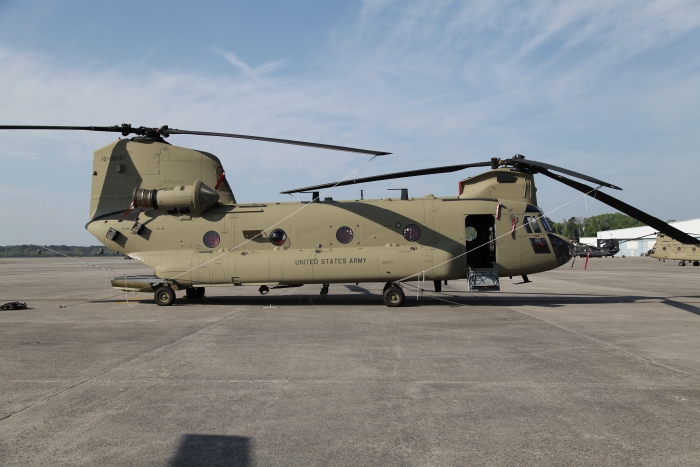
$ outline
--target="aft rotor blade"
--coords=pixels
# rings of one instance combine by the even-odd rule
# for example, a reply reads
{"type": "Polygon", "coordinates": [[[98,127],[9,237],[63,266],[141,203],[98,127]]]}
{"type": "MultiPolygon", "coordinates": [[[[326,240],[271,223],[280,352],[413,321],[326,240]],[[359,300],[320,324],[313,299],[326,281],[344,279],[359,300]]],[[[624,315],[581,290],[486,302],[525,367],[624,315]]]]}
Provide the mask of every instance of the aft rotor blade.
{"type": "Polygon", "coordinates": [[[159,128],[139,127],[133,127],[129,124],[124,124],[117,126],[88,126],[84,127],[78,126],[40,126],[18,125],[10,125],[0,126],[0,130],[77,130],[111,132],[117,132],[125,136],[133,133],[142,136],[167,137],[172,134],[182,134],[225,137],[253,140],[310,147],[332,150],[368,154],[378,156],[388,155],[392,153],[387,152],[354,148],[342,146],[316,143],[293,140],[236,134],[169,129],[167,125],[159,128]]]}
{"type": "Polygon", "coordinates": [[[110,127],[100,126],[46,126],[14,125],[0,125],[0,130],[80,130],[89,131],[112,132],[122,132],[122,128],[115,126],[110,127]]]}
{"type": "Polygon", "coordinates": [[[324,144],[292,140],[256,136],[235,134],[210,132],[194,131],[171,129],[163,129],[162,132],[165,136],[172,134],[184,134],[195,135],[214,136],[253,140],[310,147],[317,148],[340,151],[368,154],[379,156],[392,154],[387,152],[354,148],[342,146],[324,144]]]}
{"type": "Polygon", "coordinates": [[[655,217],[615,198],[591,187],[566,177],[543,170],[542,174],[567,185],[577,190],[588,194],[592,197],[602,202],[664,234],[684,244],[700,244],[699,240],[655,217]]]}
{"type": "Polygon", "coordinates": [[[439,167],[393,173],[367,177],[362,178],[329,183],[301,188],[281,192],[281,194],[288,194],[316,190],[338,186],[343,186],[361,183],[371,182],[391,179],[404,178],[425,175],[437,174],[458,171],[466,168],[492,166],[492,161],[439,167]]]}
{"type": "Polygon", "coordinates": [[[623,190],[619,187],[595,178],[576,172],[563,168],[549,164],[531,160],[529,159],[524,159],[516,161],[519,163],[529,164],[538,167],[559,172],[600,185],[605,187],[612,188],[618,190],[623,190]]]}

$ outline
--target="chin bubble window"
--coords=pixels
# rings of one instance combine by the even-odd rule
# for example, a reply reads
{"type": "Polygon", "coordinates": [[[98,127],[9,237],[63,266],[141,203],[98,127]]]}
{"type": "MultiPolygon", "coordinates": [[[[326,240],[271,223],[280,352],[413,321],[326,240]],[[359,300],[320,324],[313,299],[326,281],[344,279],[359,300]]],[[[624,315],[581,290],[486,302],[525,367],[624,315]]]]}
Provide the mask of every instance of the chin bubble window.
{"type": "Polygon", "coordinates": [[[270,238],[269,236],[270,242],[274,245],[279,246],[283,245],[286,241],[287,240],[287,236],[285,232],[283,230],[279,229],[274,229],[270,234],[270,238]]]}
{"type": "Polygon", "coordinates": [[[412,242],[416,241],[420,238],[421,232],[419,226],[412,224],[410,224],[405,227],[403,231],[403,235],[405,239],[412,242]]]}
{"type": "Polygon", "coordinates": [[[336,233],[336,237],[339,242],[343,244],[347,244],[353,240],[354,236],[352,229],[346,226],[343,226],[338,229],[336,233]]]}
{"type": "Polygon", "coordinates": [[[209,248],[214,248],[219,245],[220,241],[220,237],[218,233],[214,231],[208,231],[208,232],[204,234],[203,241],[204,245],[209,248]]]}
{"type": "Polygon", "coordinates": [[[530,241],[535,254],[547,254],[551,253],[549,246],[545,238],[540,237],[536,238],[530,238],[530,241]]]}

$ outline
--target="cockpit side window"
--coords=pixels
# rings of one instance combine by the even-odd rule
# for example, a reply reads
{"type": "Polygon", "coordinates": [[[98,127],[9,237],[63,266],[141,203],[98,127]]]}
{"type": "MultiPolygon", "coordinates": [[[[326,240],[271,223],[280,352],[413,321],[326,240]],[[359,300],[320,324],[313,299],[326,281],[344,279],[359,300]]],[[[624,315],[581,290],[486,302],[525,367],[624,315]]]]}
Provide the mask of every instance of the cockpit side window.
{"type": "MultiPolygon", "coordinates": [[[[537,213],[535,218],[539,218],[546,232],[554,232],[554,230],[549,223],[546,218],[543,211],[539,207],[532,205],[527,205],[525,213],[537,213]]],[[[538,230],[536,233],[540,233],[538,230]]]]}
{"type": "Polygon", "coordinates": [[[527,232],[530,233],[542,233],[542,231],[537,221],[537,217],[535,216],[525,216],[524,219],[523,223],[527,232]]]}

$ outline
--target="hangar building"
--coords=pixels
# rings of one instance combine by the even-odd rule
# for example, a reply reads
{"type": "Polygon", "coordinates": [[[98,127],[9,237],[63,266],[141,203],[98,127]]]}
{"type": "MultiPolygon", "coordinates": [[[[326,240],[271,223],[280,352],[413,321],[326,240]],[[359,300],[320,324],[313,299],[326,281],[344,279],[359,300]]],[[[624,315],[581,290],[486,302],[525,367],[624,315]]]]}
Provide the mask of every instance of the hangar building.
{"type": "MultiPolygon", "coordinates": [[[[601,231],[597,233],[597,237],[588,237],[580,239],[581,243],[597,246],[598,240],[609,239],[617,239],[620,243],[620,252],[615,256],[642,256],[654,246],[656,242],[656,231],[652,228],[647,226],[629,228],[605,231],[601,231]]],[[[669,223],[674,227],[690,235],[700,239],[700,218],[689,220],[669,223]]]]}

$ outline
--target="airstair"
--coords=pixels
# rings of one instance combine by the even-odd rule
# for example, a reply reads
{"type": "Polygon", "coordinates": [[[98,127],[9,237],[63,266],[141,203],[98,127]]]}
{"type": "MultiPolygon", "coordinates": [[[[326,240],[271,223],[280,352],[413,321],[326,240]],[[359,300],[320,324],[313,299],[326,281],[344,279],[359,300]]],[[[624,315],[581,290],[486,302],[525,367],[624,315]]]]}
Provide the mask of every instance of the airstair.
{"type": "Polygon", "coordinates": [[[495,263],[492,263],[492,268],[473,268],[469,267],[468,275],[469,291],[489,292],[500,291],[500,284],[499,280],[498,269],[495,263]]]}

